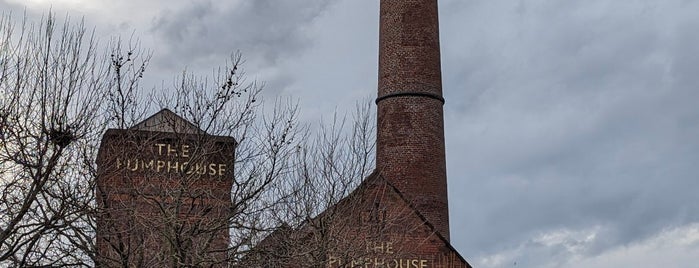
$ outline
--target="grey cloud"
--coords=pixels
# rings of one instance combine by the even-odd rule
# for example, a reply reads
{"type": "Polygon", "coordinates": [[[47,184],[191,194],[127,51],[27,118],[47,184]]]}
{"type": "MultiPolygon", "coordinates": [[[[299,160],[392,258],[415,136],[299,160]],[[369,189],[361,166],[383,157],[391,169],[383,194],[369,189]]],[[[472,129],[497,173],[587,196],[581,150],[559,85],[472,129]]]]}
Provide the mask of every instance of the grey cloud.
{"type": "Polygon", "coordinates": [[[442,43],[445,55],[453,55],[444,59],[448,143],[451,196],[452,214],[459,224],[454,232],[460,237],[457,243],[467,257],[471,251],[486,255],[520,245],[531,248],[532,257],[556,258],[557,250],[549,249],[539,252],[534,245],[525,243],[534,236],[564,227],[584,229],[594,226],[605,226],[605,235],[590,246],[589,254],[646,238],[668,227],[699,221],[699,197],[695,194],[699,181],[699,131],[699,112],[696,108],[699,58],[699,40],[694,33],[699,26],[699,20],[687,10],[699,10],[697,4],[681,1],[654,3],[599,1],[571,2],[513,1],[446,1],[441,4],[448,17],[442,16],[442,43]],[[469,5],[458,14],[451,7],[469,5]],[[470,188],[470,195],[453,195],[470,188]]]}
{"type": "Polygon", "coordinates": [[[168,10],[161,13],[155,20],[151,30],[163,40],[168,56],[162,58],[168,59],[163,64],[167,65],[169,60],[192,65],[226,58],[233,51],[240,50],[246,58],[261,67],[268,67],[275,64],[280,58],[296,54],[308,47],[311,42],[303,31],[332,1],[311,0],[305,1],[285,1],[257,0],[255,1],[242,1],[225,3],[208,1],[196,1],[180,10],[168,10]]]}
{"type": "MultiPolygon", "coordinates": [[[[650,1],[440,0],[441,37],[451,215],[452,242],[469,261],[476,264],[479,258],[496,255],[518,263],[517,267],[563,267],[572,257],[603,255],[671,228],[699,221],[699,110],[696,105],[699,98],[699,34],[699,18],[695,14],[699,4],[680,0],[650,1]],[[541,237],[562,232],[572,234],[555,243],[546,243],[541,237]],[[593,240],[586,240],[586,233],[596,231],[593,240]]],[[[191,1],[183,5],[161,5],[167,8],[154,18],[151,25],[155,54],[151,68],[157,73],[175,74],[185,66],[204,73],[224,62],[230,52],[240,49],[248,60],[247,70],[273,69],[265,79],[272,91],[294,83],[292,93],[311,100],[303,112],[322,113],[334,105],[330,99],[360,88],[375,87],[375,57],[358,60],[363,54],[375,53],[375,33],[340,40],[340,33],[367,30],[369,17],[333,21],[334,37],[317,20],[334,1],[313,0],[295,1],[254,0],[250,1],[191,1]],[[342,41],[341,47],[331,41],[320,47],[312,46],[324,38],[342,41]],[[315,27],[318,36],[310,37],[307,27],[315,27]]],[[[364,6],[346,12],[373,13],[364,6]]]]}
{"type": "Polygon", "coordinates": [[[15,17],[19,10],[20,12],[21,15],[21,10],[22,10],[20,6],[16,4],[9,3],[5,1],[0,1],[0,7],[3,11],[3,15],[10,13],[15,17]]]}

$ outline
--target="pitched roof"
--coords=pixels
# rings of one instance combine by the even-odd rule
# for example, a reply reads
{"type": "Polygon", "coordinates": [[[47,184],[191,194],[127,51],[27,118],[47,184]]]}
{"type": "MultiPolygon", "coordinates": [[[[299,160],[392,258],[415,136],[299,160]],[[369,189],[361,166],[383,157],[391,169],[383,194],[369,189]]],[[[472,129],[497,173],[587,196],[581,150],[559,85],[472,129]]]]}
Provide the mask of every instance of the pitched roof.
{"type": "Polygon", "coordinates": [[[205,134],[205,132],[192,123],[166,108],[164,108],[146,119],[136,124],[129,129],[134,130],[140,130],[153,131],[177,133],[194,134],[205,134]]]}
{"type": "MultiPolygon", "coordinates": [[[[362,187],[366,182],[367,184],[374,183],[384,183],[389,186],[389,189],[392,189],[399,197],[411,210],[430,230],[433,233],[443,242],[445,246],[455,253],[455,255],[469,267],[471,267],[469,263],[461,255],[451,244],[435,227],[410,201],[399,189],[382,175],[379,170],[375,170],[372,174],[363,181],[358,188],[362,187]],[[377,182],[372,182],[375,180],[377,182]]],[[[368,187],[370,186],[363,186],[368,187]]]]}
{"type": "MultiPolygon", "coordinates": [[[[327,213],[335,209],[350,205],[359,196],[367,193],[373,187],[384,185],[392,192],[396,194],[401,201],[409,208],[413,215],[417,216],[424,225],[450,250],[454,253],[456,257],[466,265],[466,267],[472,267],[451,244],[417,208],[404,195],[399,189],[388,180],[381,175],[379,170],[374,170],[374,172],[365,178],[359,186],[346,196],[333,205],[329,207],[311,220],[312,221],[327,217],[327,213]]],[[[257,245],[263,247],[275,244],[281,233],[274,232],[265,238],[257,245]]],[[[298,235],[308,235],[308,230],[303,230],[309,226],[304,224],[292,230],[298,235]]],[[[283,225],[284,235],[289,235],[288,225],[283,225]]]]}

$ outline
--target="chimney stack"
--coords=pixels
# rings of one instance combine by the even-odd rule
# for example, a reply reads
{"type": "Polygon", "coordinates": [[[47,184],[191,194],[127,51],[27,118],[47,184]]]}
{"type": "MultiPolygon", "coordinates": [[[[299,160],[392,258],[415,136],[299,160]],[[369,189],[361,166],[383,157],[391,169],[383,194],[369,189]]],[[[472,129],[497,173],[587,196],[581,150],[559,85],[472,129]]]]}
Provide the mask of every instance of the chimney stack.
{"type": "Polygon", "coordinates": [[[379,73],[377,107],[377,167],[385,178],[394,184],[444,237],[449,241],[449,227],[443,113],[444,100],[442,96],[441,72],[437,0],[380,0],[380,11],[379,73]]]}

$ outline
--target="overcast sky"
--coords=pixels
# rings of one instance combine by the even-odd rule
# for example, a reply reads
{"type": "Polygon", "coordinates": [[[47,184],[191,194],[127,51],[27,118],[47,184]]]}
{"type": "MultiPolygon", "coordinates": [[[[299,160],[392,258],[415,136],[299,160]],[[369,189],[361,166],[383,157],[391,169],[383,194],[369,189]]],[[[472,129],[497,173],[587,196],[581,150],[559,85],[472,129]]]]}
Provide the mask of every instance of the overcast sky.
{"type": "MultiPolygon", "coordinates": [[[[452,243],[474,267],[699,267],[699,1],[673,0],[588,0],[584,1],[512,0],[440,0],[440,18],[452,243]]],[[[299,100],[304,120],[315,121],[323,114],[352,109],[355,102],[376,97],[378,30],[378,0],[235,0],[221,1],[163,0],[4,0],[0,6],[19,15],[26,8],[30,17],[38,18],[52,5],[55,13],[84,18],[104,40],[118,34],[127,38],[133,34],[155,53],[149,72],[151,83],[170,79],[185,68],[205,74],[223,63],[230,53],[239,49],[247,60],[245,68],[250,77],[267,83],[265,96],[290,96],[299,100]]]]}

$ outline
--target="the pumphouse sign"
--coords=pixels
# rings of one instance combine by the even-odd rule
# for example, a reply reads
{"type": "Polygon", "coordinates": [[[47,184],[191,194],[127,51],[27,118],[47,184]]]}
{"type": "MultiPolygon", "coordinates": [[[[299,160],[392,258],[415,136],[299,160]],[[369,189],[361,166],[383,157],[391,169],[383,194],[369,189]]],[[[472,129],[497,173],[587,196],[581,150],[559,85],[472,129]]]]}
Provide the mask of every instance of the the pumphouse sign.
{"type": "Polygon", "coordinates": [[[225,264],[229,225],[228,218],[231,205],[230,193],[233,181],[233,171],[235,140],[230,137],[208,135],[190,123],[168,110],[163,110],[129,129],[110,129],[103,136],[98,157],[98,177],[96,191],[99,210],[97,226],[97,246],[100,257],[98,261],[100,266],[113,266],[117,264],[144,267],[154,267],[169,266],[177,255],[184,256],[176,262],[195,266],[218,267],[225,264]]]}
{"type": "Polygon", "coordinates": [[[225,176],[226,172],[229,168],[227,163],[221,162],[205,162],[204,158],[197,162],[193,162],[192,156],[194,145],[185,142],[175,143],[166,143],[169,141],[165,140],[162,142],[157,142],[153,143],[151,148],[143,148],[140,146],[134,146],[136,150],[150,149],[149,153],[146,158],[140,158],[136,155],[130,157],[126,155],[122,157],[116,157],[116,169],[126,171],[146,173],[161,173],[191,175],[193,174],[211,176],[225,176]]]}

